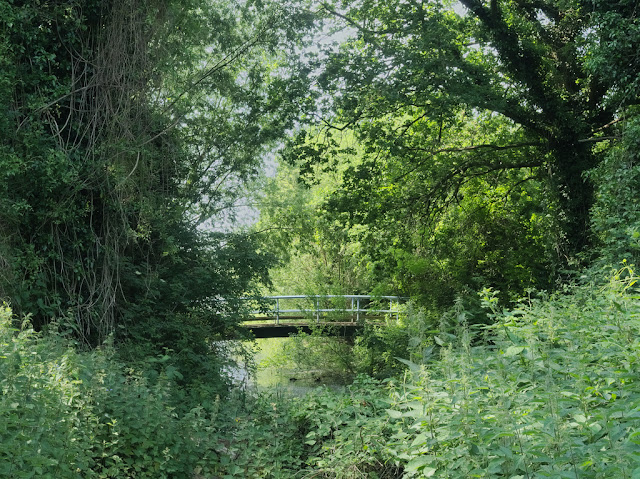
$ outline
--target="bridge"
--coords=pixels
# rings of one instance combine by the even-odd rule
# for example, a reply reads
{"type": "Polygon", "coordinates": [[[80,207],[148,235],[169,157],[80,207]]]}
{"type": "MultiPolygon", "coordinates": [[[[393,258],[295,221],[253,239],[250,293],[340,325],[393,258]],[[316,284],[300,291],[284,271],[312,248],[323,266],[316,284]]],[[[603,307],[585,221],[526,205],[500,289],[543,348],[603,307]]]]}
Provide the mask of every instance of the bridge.
{"type": "Polygon", "coordinates": [[[287,337],[292,334],[303,332],[309,333],[318,328],[322,329],[324,335],[352,337],[366,323],[383,323],[385,319],[395,316],[397,319],[399,312],[399,304],[408,298],[395,296],[347,295],[284,295],[282,296],[270,296],[254,300],[247,300],[262,305],[259,309],[251,310],[243,321],[244,325],[258,338],[287,337]]]}

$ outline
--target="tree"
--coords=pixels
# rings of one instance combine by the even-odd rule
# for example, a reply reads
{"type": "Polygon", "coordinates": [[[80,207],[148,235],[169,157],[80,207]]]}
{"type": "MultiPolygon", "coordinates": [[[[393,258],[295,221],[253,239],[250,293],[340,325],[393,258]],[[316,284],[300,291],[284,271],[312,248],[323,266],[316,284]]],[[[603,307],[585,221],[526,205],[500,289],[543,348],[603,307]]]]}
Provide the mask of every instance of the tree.
{"type": "MultiPolygon", "coordinates": [[[[273,183],[262,211],[260,228],[267,232],[267,249],[295,251],[304,261],[295,258],[273,277],[277,285],[284,280],[302,282],[302,272],[311,269],[323,278],[313,282],[316,289],[339,284],[350,292],[410,295],[436,310],[449,307],[458,294],[489,286],[502,290],[503,300],[517,298],[531,288],[548,289],[554,282],[554,257],[548,233],[555,228],[554,202],[550,200],[544,178],[536,164],[527,159],[527,148],[507,149],[501,159],[519,167],[492,169],[480,167],[490,162],[494,149],[465,147],[477,134],[493,143],[522,140],[522,132],[502,117],[489,114],[462,114],[440,134],[441,149],[437,161],[416,165],[400,155],[380,155],[360,143],[349,133],[336,134],[328,142],[324,131],[308,130],[304,144],[284,150],[285,162],[273,183]],[[478,165],[461,182],[456,176],[463,154],[478,165]],[[309,163],[308,152],[320,152],[321,161],[309,163]],[[443,197],[438,200],[425,198],[435,190],[443,191],[443,197]],[[428,212],[423,210],[425,201],[431,201],[428,212]]],[[[412,123],[407,134],[414,139],[430,128],[427,120],[412,123]]]]}
{"type": "Polygon", "coordinates": [[[156,349],[176,347],[176,330],[191,330],[183,344],[227,331],[230,324],[222,319],[228,307],[220,297],[242,295],[251,289],[252,280],[264,278],[270,258],[257,252],[249,237],[204,233],[201,224],[212,221],[234,200],[243,181],[257,174],[264,150],[291,127],[299,83],[282,64],[283,51],[297,43],[296,29],[303,30],[307,18],[295,9],[260,2],[200,1],[73,0],[57,2],[0,2],[0,82],[0,175],[2,274],[0,290],[18,314],[30,314],[36,328],[44,328],[52,319],[64,317],[84,344],[96,346],[114,332],[119,339],[154,337],[156,349]]]}
{"type": "MultiPolygon", "coordinates": [[[[379,164],[390,161],[405,165],[414,178],[429,169],[424,195],[404,198],[426,217],[439,210],[438,205],[452,201],[461,185],[471,178],[502,171],[535,169],[537,177],[546,176],[547,188],[557,203],[556,214],[560,228],[556,241],[559,264],[568,264],[590,245],[589,212],[593,202],[593,188],[584,175],[601,161],[593,146],[609,137],[615,137],[614,123],[624,109],[638,102],[637,92],[630,93],[623,79],[637,77],[637,63],[626,63],[622,58],[632,53],[628,47],[608,63],[618,74],[606,76],[606,68],[588,67],[587,61],[595,51],[602,60],[606,48],[601,41],[637,26],[637,16],[631,2],[595,2],[593,13],[585,2],[548,0],[461,0],[466,11],[457,13],[444,2],[390,1],[369,0],[361,2],[324,2],[319,11],[355,31],[338,51],[328,51],[326,64],[318,75],[318,87],[325,96],[333,98],[318,122],[327,130],[327,137],[344,130],[352,130],[368,151],[367,167],[353,169],[353,183],[375,176],[379,164]],[[461,111],[470,117],[487,111],[502,118],[518,132],[513,138],[488,139],[481,131],[451,145],[442,142],[446,129],[456,130],[461,111]],[[615,18],[626,16],[621,28],[615,25],[615,18]]],[[[294,157],[315,160],[300,147],[294,157]]],[[[302,135],[297,147],[305,146],[302,135]]]]}
{"type": "Polygon", "coordinates": [[[340,175],[332,171],[326,171],[319,167],[313,171],[313,186],[303,184],[298,168],[283,163],[278,166],[278,174],[273,178],[269,179],[259,193],[258,203],[260,211],[260,220],[252,227],[253,231],[265,250],[271,252],[278,260],[278,266],[270,271],[273,285],[281,294],[365,294],[371,291],[375,285],[366,269],[370,259],[362,249],[357,235],[326,210],[326,201],[341,184],[340,175]]]}

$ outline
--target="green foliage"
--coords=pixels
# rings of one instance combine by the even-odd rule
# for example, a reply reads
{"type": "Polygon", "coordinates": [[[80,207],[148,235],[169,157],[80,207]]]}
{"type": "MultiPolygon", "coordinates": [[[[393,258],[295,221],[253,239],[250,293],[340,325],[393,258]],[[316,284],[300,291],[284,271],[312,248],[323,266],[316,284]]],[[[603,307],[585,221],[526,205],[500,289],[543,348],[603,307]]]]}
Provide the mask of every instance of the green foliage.
{"type": "MultiPolygon", "coordinates": [[[[282,151],[283,171],[270,185],[261,208],[267,250],[284,252],[285,265],[274,273],[277,287],[303,284],[306,292],[337,291],[412,295],[431,309],[447,309],[458,295],[470,296],[487,285],[500,291],[502,301],[514,301],[532,288],[552,291],[569,268],[590,255],[593,238],[604,238],[603,221],[628,221],[610,217],[602,201],[616,202],[615,182],[606,183],[608,171],[622,173],[603,151],[622,136],[623,116],[633,117],[637,100],[637,55],[631,51],[638,17],[632,2],[541,1],[534,4],[504,0],[491,3],[464,0],[464,15],[445,1],[414,5],[405,2],[323,3],[318,14],[326,20],[351,29],[340,44],[327,45],[318,57],[308,56],[310,68],[316,68],[319,89],[309,92],[317,101],[312,114],[282,151]],[[595,200],[595,211],[600,219],[589,218],[595,200]],[[600,173],[588,174],[599,163],[600,173]]],[[[631,134],[627,132],[617,151],[625,150],[631,134]]],[[[625,177],[626,186],[635,180],[625,177]]]]}
{"type": "MultiPolygon", "coordinates": [[[[343,44],[327,46],[317,63],[319,89],[332,100],[319,99],[321,118],[299,134],[284,156],[304,172],[317,172],[314,163],[333,170],[346,156],[359,157],[341,172],[341,185],[326,197],[332,220],[345,229],[354,224],[379,231],[367,231],[375,248],[400,248],[400,257],[371,261],[388,276],[394,261],[410,266],[397,276],[429,283],[433,276],[451,275],[452,291],[442,291],[443,303],[450,302],[463,283],[478,281],[471,289],[479,289],[484,283],[519,295],[530,285],[544,289],[590,245],[589,210],[594,201],[593,188],[583,175],[600,161],[596,147],[622,109],[637,103],[637,56],[633,51],[637,17],[633,2],[592,2],[543,0],[539,2],[462,0],[463,13],[449,2],[410,3],[399,1],[354,3],[324,2],[319,14],[351,30],[343,44]],[[388,232],[405,226],[413,234],[398,237],[388,232]]],[[[364,233],[357,241],[367,246],[364,233]]]]}
{"type": "Polygon", "coordinates": [[[241,338],[243,333],[238,326],[247,307],[238,299],[241,295],[256,293],[257,283],[267,281],[267,269],[274,261],[273,257],[257,252],[257,247],[249,236],[241,234],[207,234],[191,231],[186,239],[178,237],[179,231],[172,231],[171,236],[177,244],[192,244],[190,249],[181,248],[158,259],[156,274],[148,276],[132,271],[127,276],[126,287],[134,299],[125,309],[118,334],[118,355],[128,363],[145,363],[147,358],[171,351],[169,363],[181,372],[180,384],[196,387],[201,382],[226,386],[224,367],[230,356],[212,345],[229,338],[241,338]]]}
{"type": "Polygon", "coordinates": [[[255,283],[265,279],[272,256],[258,252],[256,243],[248,235],[210,233],[219,223],[233,218],[225,212],[238,200],[244,183],[258,174],[263,155],[292,125],[296,99],[307,79],[291,74],[296,66],[283,64],[284,51],[297,45],[309,20],[294,7],[285,10],[276,3],[205,0],[136,2],[131,0],[38,2],[0,1],[0,234],[0,296],[10,302],[17,315],[30,314],[36,331],[58,317],[84,344],[95,348],[111,335],[123,346],[121,357],[136,361],[173,351],[172,360],[187,383],[202,373],[210,380],[221,367],[212,356],[210,341],[235,334],[240,313],[230,298],[252,293],[255,283]]]}
{"type": "Polygon", "coordinates": [[[316,375],[341,377],[354,374],[354,360],[351,346],[345,338],[333,337],[327,337],[325,329],[331,329],[331,325],[320,328],[313,328],[310,334],[301,332],[291,337],[283,346],[279,359],[301,371],[313,371],[316,375]]]}
{"type": "Polygon", "coordinates": [[[371,377],[382,378],[394,377],[402,372],[405,366],[397,361],[397,357],[408,357],[416,361],[426,361],[434,351],[433,335],[438,332],[438,323],[436,314],[419,307],[413,302],[399,306],[398,316],[394,315],[387,317],[383,324],[365,324],[363,330],[355,339],[353,354],[354,369],[361,373],[365,373],[371,377]]]}
{"type": "Polygon", "coordinates": [[[399,359],[408,368],[404,378],[381,384],[369,379],[356,381],[346,394],[319,392],[300,400],[295,415],[306,435],[309,477],[524,477],[609,477],[634,478],[640,471],[637,465],[640,391],[637,375],[640,322],[640,290],[634,272],[626,267],[603,285],[584,285],[551,299],[524,301],[517,309],[500,310],[494,293],[487,290],[481,302],[496,322],[482,330],[463,328],[456,335],[439,337],[440,357],[431,356],[426,363],[399,359]]]}
{"type": "Polygon", "coordinates": [[[597,197],[592,216],[592,230],[598,241],[596,264],[612,266],[625,259],[630,264],[640,264],[640,212],[637,206],[637,199],[640,194],[640,168],[638,153],[640,146],[640,122],[637,117],[624,122],[623,133],[623,142],[606,152],[604,160],[590,175],[597,187],[597,197]]]}
{"type": "MultiPolygon", "coordinates": [[[[469,152],[462,146],[481,132],[487,141],[513,141],[522,134],[509,122],[493,117],[460,113],[450,127],[440,134],[442,144],[448,145],[433,162],[416,164],[408,161],[405,154],[391,155],[376,163],[377,150],[370,151],[348,134],[325,132],[312,138],[303,134],[304,142],[291,144],[283,154],[283,160],[294,160],[296,165],[281,164],[278,176],[270,182],[262,200],[260,224],[255,229],[264,232],[265,249],[278,253],[284,265],[273,272],[274,285],[284,293],[290,293],[293,286],[313,295],[317,292],[399,294],[413,296],[429,308],[448,308],[457,295],[489,285],[504,292],[502,300],[511,300],[525,293],[527,288],[548,289],[552,282],[555,262],[554,214],[555,202],[550,200],[539,173],[526,155],[536,154],[532,149],[503,153],[503,158],[520,167],[505,171],[486,172],[493,153],[491,149],[469,152]],[[456,186],[450,168],[467,169],[472,178],[456,186]],[[308,148],[319,150],[323,164],[311,163],[305,153],[308,148]],[[453,190],[438,201],[429,195],[430,187],[453,190]],[[460,154],[472,156],[475,166],[469,166],[460,154]],[[327,142],[334,146],[327,151],[323,145],[327,142]]],[[[431,125],[426,119],[410,126],[413,142],[425,141],[439,130],[438,124],[431,125]]],[[[388,121],[398,129],[403,125],[397,118],[388,121]]]]}
{"type": "MultiPolygon", "coordinates": [[[[367,257],[358,241],[358,234],[326,212],[326,200],[341,182],[340,175],[334,171],[318,169],[307,180],[316,183],[310,189],[303,184],[301,169],[280,163],[276,177],[268,181],[260,195],[260,219],[254,229],[259,235],[264,249],[279,257],[280,265],[270,271],[275,290],[282,294],[367,294],[373,287],[367,269],[367,257]]],[[[346,164],[337,166],[344,169],[346,164]]]]}
{"type": "Polygon", "coordinates": [[[573,294],[512,311],[496,312],[498,323],[489,327],[494,334],[492,347],[473,345],[463,338],[442,352],[442,360],[431,368],[417,367],[407,385],[396,393],[394,406],[388,412],[405,427],[393,437],[400,442],[413,445],[399,452],[397,458],[406,461],[407,477],[422,477],[427,474],[488,477],[520,475],[526,477],[631,477],[635,474],[637,448],[636,444],[638,385],[634,377],[638,321],[638,291],[635,276],[622,280],[621,272],[603,287],[587,286],[574,290],[573,294]]]}
{"type": "Polygon", "coordinates": [[[71,342],[52,330],[46,336],[34,332],[26,320],[19,329],[12,327],[11,311],[4,306],[0,315],[0,388],[2,392],[0,407],[0,474],[5,477],[19,478],[38,477],[46,478],[189,477],[200,462],[212,461],[211,443],[204,444],[201,437],[207,429],[212,427],[218,404],[213,398],[193,409],[187,408],[177,412],[172,394],[178,372],[169,366],[163,368],[161,376],[150,382],[142,372],[126,368],[115,360],[111,346],[88,353],[79,353],[71,342]]]}
{"type": "Polygon", "coordinates": [[[388,418],[383,414],[389,403],[384,390],[379,382],[364,376],[359,376],[344,394],[339,394],[323,391],[313,394],[299,401],[294,413],[304,433],[309,476],[332,478],[392,478],[401,477],[402,468],[384,461],[384,451],[388,437],[393,431],[388,418]]]}
{"type": "Polygon", "coordinates": [[[607,88],[607,102],[619,109],[629,105],[637,104],[640,87],[638,76],[640,69],[640,59],[637,54],[636,46],[640,40],[639,17],[636,3],[632,0],[626,0],[611,2],[600,0],[580,1],[582,8],[590,13],[590,17],[592,28],[587,38],[590,48],[590,52],[586,59],[586,66],[596,79],[595,88],[607,88]]]}
{"type": "Polygon", "coordinates": [[[291,405],[286,397],[275,395],[264,395],[247,399],[246,405],[226,412],[227,422],[222,430],[224,434],[219,441],[224,445],[218,465],[213,471],[213,477],[244,478],[258,478],[269,477],[284,479],[295,476],[303,467],[303,440],[296,421],[292,416],[291,405]]]}
{"type": "Polygon", "coordinates": [[[222,399],[216,392],[216,385],[186,389],[180,388],[181,374],[172,364],[171,353],[149,359],[136,370],[117,361],[112,347],[108,345],[90,352],[79,352],[73,343],[51,327],[47,335],[34,332],[26,320],[19,329],[13,327],[11,310],[3,306],[0,315],[0,476],[15,478],[103,478],[272,477],[288,478],[300,469],[303,439],[288,410],[289,403],[281,398],[263,397],[252,399],[238,395],[222,399]]]}
{"type": "Polygon", "coordinates": [[[183,395],[175,386],[179,374],[166,354],[148,362],[162,365],[158,376],[125,368],[114,359],[109,347],[81,354],[57,333],[41,336],[25,326],[13,328],[9,309],[3,309],[0,333],[0,383],[3,393],[0,403],[0,454],[3,474],[12,477],[82,477],[294,477],[360,478],[439,477],[636,477],[637,467],[640,390],[637,378],[640,323],[640,292],[634,271],[625,267],[606,284],[581,286],[549,300],[524,300],[517,309],[500,310],[495,292],[486,289],[480,302],[494,323],[482,329],[468,328],[463,307],[458,311],[461,325],[457,336],[437,333],[439,351],[396,361],[408,367],[403,378],[381,382],[361,376],[343,393],[322,390],[293,400],[276,394],[253,397],[241,394],[223,401],[213,395],[183,395]]]}

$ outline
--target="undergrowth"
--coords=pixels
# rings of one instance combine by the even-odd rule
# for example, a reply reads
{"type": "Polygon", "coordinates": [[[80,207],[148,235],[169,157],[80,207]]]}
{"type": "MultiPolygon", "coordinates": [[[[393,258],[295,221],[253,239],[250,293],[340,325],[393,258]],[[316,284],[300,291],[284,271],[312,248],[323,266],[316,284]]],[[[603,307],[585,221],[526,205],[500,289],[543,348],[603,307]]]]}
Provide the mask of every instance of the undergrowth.
{"type": "Polygon", "coordinates": [[[547,300],[529,300],[508,311],[498,310],[494,291],[485,290],[482,304],[494,321],[492,325],[467,324],[465,310],[458,311],[458,335],[440,334],[435,340],[438,346],[419,363],[399,358],[408,368],[402,378],[379,381],[361,375],[344,393],[320,389],[304,397],[289,398],[277,393],[257,395],[238,390],[227,397],[206,396],[205,389],[193,395],[178,389],[169,365],[153,380],[142,371],[132,371],[116,361],[109,346],[93,352],[79,353],[58,334],[38,335],[28,327],[12,329],[8,308],[0,313],[0,476],[14,478],[40,477],[51,478],[370,478],[388,479],[422,477],[453,478],[603,478],[640,479],[640,293],[633,272],[628,268],[618,272],[606,286],[585,285],[547,300]]]}
{"type": "MultiPolygon", "coordinates": [[[[64,479],[69,478],[144,478],[291,477],[289,470],[300,470],[299,459],[295,457],[288,464],[284,457],[296,454],[296,445],[280,444],[288,427],[291,435],[297,434],[293,425],[280,415],[276,404],[255,400],[253,413],[242,395],[222,397],[207,393],[206,385],[195,391],[184,391],[177,385],[180,375],[167,356],[149,359],[148,368],[133,370],[118,361],[112,347],[108,345],[91,352],[81,352],[62,335],[54,331],[44,334],[34,332],[27,320],[18,328],[13,326],[11,310],[7,306],[0,308],[0,477],[13,479],[36,478],[64,479]]],[[[219,391],[219,385],[212,385],[210,391],[219,391]]]]}
{"type": "Polygon", "coordinates": [[[485,291],[483,303],[495,321],[494,325],[469,328],[462,311],[458,336],[437,338],[442,345],[439,356],[420,365],[403,359],[409,368],[403,379],[376,384],[360,384],[361,397],[351,393],[349,401],[326,392],[306,397],[298,412],[307,423],[309,477],[363,477],[512,478],[640,478],[640,295],[633,272],[626,269],[619,271],[605,287],[583,286],[547,301],[530,301],[511,311],[497,311],[494,291],[485,291]]]}

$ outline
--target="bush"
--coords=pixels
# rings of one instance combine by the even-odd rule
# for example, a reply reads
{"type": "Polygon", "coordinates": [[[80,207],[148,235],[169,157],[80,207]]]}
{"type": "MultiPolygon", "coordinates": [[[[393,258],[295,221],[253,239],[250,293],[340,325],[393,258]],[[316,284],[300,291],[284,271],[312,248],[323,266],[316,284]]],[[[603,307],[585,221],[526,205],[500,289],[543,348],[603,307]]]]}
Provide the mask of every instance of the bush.
{"type": "Polygon", "coordinates": [[[79,352],[76,346],[52,327],[47,333],[35,333],[26,320],[19,329],[13,326],[11,310],[5,306],[0,311],[0,463],[0,477],[19,479],[32,477],[58,479],[77,478],[150,478],[275,477],[288,478],[301,468],[302,437],[284,399],[265,396],[253,398],[243,393],[226,396],[223,408],[215,385],[208,389],[203,383],[195,391],[184,391],[177,383],[181,376],[170,354],[150,359],[135,370],[121,363],[110,344],[89,352],[79,352]]]}
{"type": "Polygon", "coordinates": [[[636,372],[639,366],[640,294],[632,270],[620,270],[606,287],[584,286],[567,295],[514,310],[494,313],[497,324],[488,327],[493,333],[492,345],[475,346],[465,341],[442,350],[441,361],[428,368],[413,364],[410,379],[395,391],[393,404],[388,413],[396,422],[395,445],[390,449],[397,461],[405,465],[405,477],[628,477],[636,477],[640,472],[638,465],[640,414],[640,385],[636,372]]]}
{"type": "Polygon", "coordinates": [[[490,290],[482,301],[495,323],[484,327],[492,340],[486,343],[474,342],[466,329],[441,346],[439,360],[421,364],[401,359],[409,368],[404,378],[384,383],[361,379],[346,395],[324,392],[302,399],[296,416],[307,436],[308,469],[316,477],[348,478],[371,477],[386,478],[403,477],[626,478],[640,477],[640,381],[636,372],[640,369],[640,293],[633,270],[621,270],[604,286],[585,285],[549,300],[533,300],[512,311],[499,311],[490,290]]]}
{"type": "Polygon", "coordinates": [[[617,146],[607,153],[604,160],[597,168],[590,172],[590,177],[595,183],[597,187],[596,201],[592,211],[592,229],[598,242],[598,259],[596,266],[619,264],[623,259],[632,264],[640,264],[640,211],[637,200],[640,195],[640,119],[636,117],[627,121],[621,145],[617,146]]]}
{"type": "Polygon", "coordinates": [[[15,478],[39,477],[44,478],[112,478],[135,477],[142,478],[189,477],[202,461],[211,460],[210,443],[201,441],[202,432],[215,427],[215,402],[192,408],[180,415],[176,414],[171,398],[175,370],[166,367],[152,385],[144,373],[126,368],[115,360],[112,348],[107,346],[92,352],[78,352],[72,344],[53,329],[47,334],[35,333],[26,320],[19,329],[13,327],[10,308],[4,306],[0,312],[0,386],[2,393],[0,400],[0,476],[15,478]]]}

